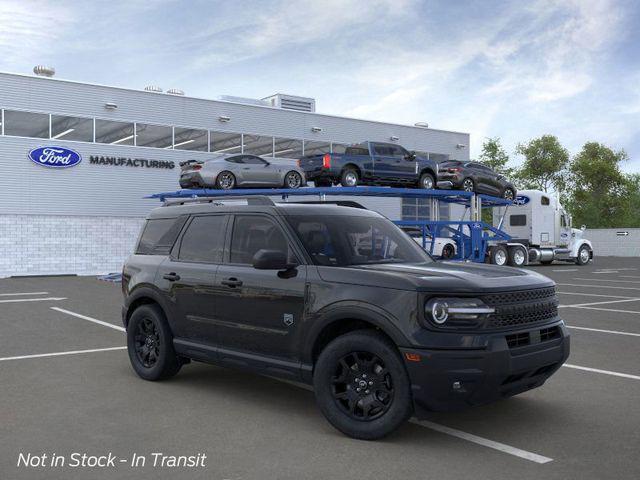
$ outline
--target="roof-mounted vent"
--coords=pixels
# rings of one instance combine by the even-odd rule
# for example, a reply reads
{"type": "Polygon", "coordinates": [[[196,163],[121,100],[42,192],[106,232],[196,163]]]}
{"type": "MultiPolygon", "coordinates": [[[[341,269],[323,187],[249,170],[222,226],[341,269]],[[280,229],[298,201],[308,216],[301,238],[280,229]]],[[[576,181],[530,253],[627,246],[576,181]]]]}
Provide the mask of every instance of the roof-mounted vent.
{"type": "Polygon", "coordinates": [[[185,92],[179,89],[173,88],[166,91],[167,94],[182,96],[186,95],[185,94],[185,92]]]}
{"type": "Polygon", "coordinates": [[[145,91],[158,93],[162,93],[163,91],[163,89],[161,87],[152,85],[149,85],[144,88],[145,91]]]}
{"type": "Polygon", "coordinates": [[[279,108],[307,112],[315,112],[315,99],[307,97],[302,97],[283,94],[276,94],[272,96],[262,99],[270,103],[270,105],[279,108]]]}
{"type": "Polygon", "coordinates": [[[34,74],[39,76],[48,77],[53,77],[55,74],[55,68],[42,65],[38,65],[33,68],[33,70],[34,74]]]}

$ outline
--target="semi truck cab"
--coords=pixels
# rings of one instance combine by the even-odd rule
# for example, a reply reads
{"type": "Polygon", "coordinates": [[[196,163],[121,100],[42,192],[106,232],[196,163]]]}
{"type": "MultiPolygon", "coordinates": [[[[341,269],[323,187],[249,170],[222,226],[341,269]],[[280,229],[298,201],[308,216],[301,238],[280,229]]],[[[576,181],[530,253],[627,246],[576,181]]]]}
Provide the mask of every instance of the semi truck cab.
{"type": "MultiPolygon", "coordinates": [[[[494,226],[500,228],[513,238],[506,244],[495,244],[490,247],[489,258],[496,264],[505,256],[494,254],[502,249],[514,250],[518,248],[526,250],[528,263],[539,262],[543,264],[549,264],[556,260],[574,262],[582,266],[593,259],[593,250],[591,242],[583,238],[585,226],[579,229],[572,227],[572,219],[556,197],[540,190],[525,190],[519,192],[512,206],[499,209],[493,220],[494,226]]],[[[512,255],[507,255],[504,261],[509,261],[512,255]]]]}

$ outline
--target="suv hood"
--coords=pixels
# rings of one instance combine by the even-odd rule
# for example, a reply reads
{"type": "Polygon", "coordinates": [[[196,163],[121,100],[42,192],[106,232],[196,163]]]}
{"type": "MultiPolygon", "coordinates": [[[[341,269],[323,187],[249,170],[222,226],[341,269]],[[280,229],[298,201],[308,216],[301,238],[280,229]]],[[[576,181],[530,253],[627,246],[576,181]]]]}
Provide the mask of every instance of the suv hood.
{"type": "Polygon", "coordinates": [[[471,293],[539,288],[555,285],[553,281],[535,272],[515,268],[481,264],[445,261],[438,261],[426,264],[380,264],[356,266],[347,268],[319,267],[320,276],[326,281],[419,291],[458,293],[471,293]]]}

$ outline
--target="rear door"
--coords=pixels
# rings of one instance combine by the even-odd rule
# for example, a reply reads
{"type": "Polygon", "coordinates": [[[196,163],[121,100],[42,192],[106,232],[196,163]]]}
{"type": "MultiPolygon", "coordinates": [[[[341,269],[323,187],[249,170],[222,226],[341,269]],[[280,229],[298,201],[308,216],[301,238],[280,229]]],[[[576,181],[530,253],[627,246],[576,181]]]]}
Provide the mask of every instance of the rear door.
{"type": "Polygon", "coordinates": [[[397,168],[397,158],[395,155],[395,150],[392,145],[377,143],[371,143],[372,156],[374,161],[374,175],[376,179],[385,180],[391,180],[396,179],[398,175],[397,168]]]}
{"type": "Polygon", "coordinates": [[[180,238],[173,248],[171,255],[161,264],[158,274],[158,284],[168,297],[174,309],[173,316],[176,326],[174,332],[176,336],[186,338],[199,343],[215,344],[215,325],[216,309],[214,289],[217,271],[222,260],[226,230],[229,216],[224,214],[194,215],[187,224],[180,238]]]}
{"type": "Polygon", "coordinates": [[[218,340],[222,352],[226,351],[229,359],[240,358],[246,359],[247,355],[256,354],[288,360],[296,360],[296,333],[303,321],[307,266],[300,264],[300,253],[293,244],[292,238],[275,217],[262,214],[236,214],[228,241],[229,248],[225,255],[225,260],[218,270],[215,292],[218,324],[218,340]],[[299,264],[292,275],[285,275],[275,270],[258,270],[252,267],[252,260],[256,252],[262,249],[285,251],[291,261],[299,264]]]}

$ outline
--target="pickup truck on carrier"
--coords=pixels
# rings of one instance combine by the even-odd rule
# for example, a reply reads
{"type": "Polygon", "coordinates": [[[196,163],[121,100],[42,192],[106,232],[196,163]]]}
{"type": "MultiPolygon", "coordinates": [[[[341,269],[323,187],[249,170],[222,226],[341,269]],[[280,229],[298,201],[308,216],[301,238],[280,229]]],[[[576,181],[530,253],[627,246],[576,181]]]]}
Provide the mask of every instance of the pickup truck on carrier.
{"type": "Polygon", "coordinates": [[[299,166],[303,169],[308,180],[314,182],[315,186],[322,187],[330,186],[336,183],[346,187],[353,187],[360,185],[409,186],[426,189],[436,188],[438,169],[437,162],[408,151],[399,145],[379,142],[366,142],[347,147],[344,154],[329,153],[306,156],[299,160],[299,166]]]}

